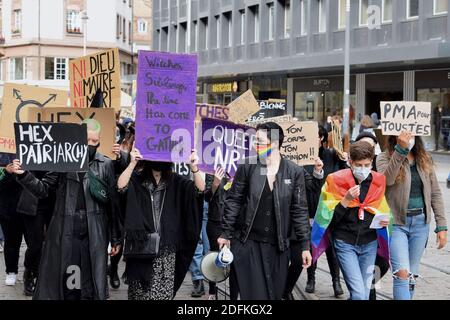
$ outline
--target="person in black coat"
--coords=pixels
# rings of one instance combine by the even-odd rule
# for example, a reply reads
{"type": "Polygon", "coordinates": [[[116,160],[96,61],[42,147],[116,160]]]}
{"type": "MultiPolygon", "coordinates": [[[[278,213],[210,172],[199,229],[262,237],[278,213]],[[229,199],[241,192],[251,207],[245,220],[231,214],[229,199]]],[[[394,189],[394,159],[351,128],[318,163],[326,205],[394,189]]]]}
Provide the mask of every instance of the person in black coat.
{"type": "Polygon", "coordinates": [[[289,250],[290,237],[293,229],[300,246],[297,254],[302,256],[303,266],[307,269],[311,264],[312,259],[310,251],[310,233],[304,172],[302,168],[294,163],[281,157],[280,150],[284,140],[284,134],[282,128],[276,123],[270,122],[258,125],[256,136],[256,149],[258,153],[258,158],[248,158],[244,164],[239,165],[230,190],[227,196],[224,213],[222,220],[222,234],[218,241],[220,249],[226,245],[230,248],[234,256],[234,260],[231,266],[231,280],[235,279],[241,299],[246,300],[281,300],[286,281],[290,257],[289,250]]]}
{"type": "Polygon", "coordinates": [[[40,181],[32,173],[23,171],[18,160],[14,160],[14,171],[21,186],[39,199],[47,198],[51,192],[56,192],[56,201],[53,216],[47,233],[42,256],[36,289],[33,298],[39,300],[78,300],[82,299],[97,300],[105,300],[107,296],[107,282],[106,276],[108,243],[111,242],[112,250],[111,254],[116,255],[120,247],[120,229],[118,225],[114,171],[112,161],[96,151],[100,142],[100,124],[93,119],[83,121],[87,124],[88,132],[88,151],[89,173],[47,173],[40,181]],[[94,183],[103,187],[94,188],[94,183]],[[101,195],[107,195],[106,201],[101,195]]]}

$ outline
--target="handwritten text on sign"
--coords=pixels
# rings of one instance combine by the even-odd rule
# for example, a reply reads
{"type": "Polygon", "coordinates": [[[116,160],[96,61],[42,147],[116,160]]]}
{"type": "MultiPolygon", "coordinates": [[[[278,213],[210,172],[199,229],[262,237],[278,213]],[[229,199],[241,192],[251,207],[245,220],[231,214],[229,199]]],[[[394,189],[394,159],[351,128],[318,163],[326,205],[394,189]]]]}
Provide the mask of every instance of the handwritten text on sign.
{"type": "Polygon", "coordinates": [[[318,143],[318,126],[317,122],[303,122],[294,121],[290,122],[282,122],[278,124],[283,128],[285,136],[284,142],[280,150],[283,157],[288,159],[300,165],[311,165],[315,163],[315,158],[319,156],[318,143]]]}
{"type": "Polygon", "coordinates": [[[380,102],[381,108],[381,128],[384,135],[391,135],[398,136],[403,131],[407,131],[411,132],[416,136],[431,136],[431,103],[427,102],[414,102],[402,101],[400,102],[380,102]]]}
{"type": "Polygon", "coordinates": [[[215,119],[203,118],[201,123],[202,127],[202,135],[201,160],[199,165],[199,169],[207,173],[214,173],[215,169],[220,166],[225,169],[228,174],[233,177],[237,169],[239,162],[245,158],[255,155],[254,146],[255,136],[256,132],[253,128],[215,119]]]}
{"type": "Polygon", "coordinates": [[[81,125],[73,124],[48,124],[26,123],[14,123],[17,148],[17,157],[20,161],[24,170],[32,170],[62,172],[68,172],[87,171],[88,167],[87,160],[87,128],[85,124],[81,125]]]}
{"type": "Polygon", "coordinates": [[[204,104],[196,104],[196,120],[200,121],[202,117],[203,118],[209,118],[223,120],[228,120],[229,118],[229,108],[225,106],[220,105],[204,104]]]}
{"type": "Polygon", "coordinates": [[[71,100],[71,106],[77,108],[97,107],[114,108],[119,112],[120,106],[121,91],[120,82],[120,65],[118,48],[106,51],[77,59],[70,62],[70,78],[71,100]]]}
{"type": "Polygon", "coordinates": [[[136,146],[140,151],[144,159],[158,161],[174,162],[187,161],[193,145],[194,135],[194,124],[196,113],[197,56],[190,55],[143,51],[139,51],[136,116],[136,146]]]}

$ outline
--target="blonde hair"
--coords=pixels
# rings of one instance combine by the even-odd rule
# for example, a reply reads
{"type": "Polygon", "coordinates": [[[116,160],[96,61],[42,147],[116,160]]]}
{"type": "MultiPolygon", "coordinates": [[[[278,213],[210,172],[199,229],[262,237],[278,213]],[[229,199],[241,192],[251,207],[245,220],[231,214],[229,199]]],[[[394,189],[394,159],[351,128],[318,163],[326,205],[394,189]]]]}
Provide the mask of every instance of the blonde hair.
{"type": "Polygon", "coordinates": [[[361,125],[367,128],[372,128],[374,127],[374,123],[371,117],[367,115],[364,115],[361,121],[361,125]]]}

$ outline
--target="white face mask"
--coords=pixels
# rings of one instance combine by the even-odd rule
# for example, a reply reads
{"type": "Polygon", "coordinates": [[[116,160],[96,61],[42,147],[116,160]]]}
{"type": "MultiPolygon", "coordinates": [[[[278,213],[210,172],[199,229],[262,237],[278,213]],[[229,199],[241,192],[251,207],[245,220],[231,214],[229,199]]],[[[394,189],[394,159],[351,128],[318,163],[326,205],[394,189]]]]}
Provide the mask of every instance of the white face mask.
{"type": "Polygon", "coordinates": [[[415,138],[412,138],[409,142],[409,150],[411,151],[415,145],[415,138]]]}
{"type": "Polygon", "coordinates": [[[366,180],[369,176],[371,172],[371,168],[361,167],[353,167],[352,171],[356,179],[361,182],[366,180]]]}

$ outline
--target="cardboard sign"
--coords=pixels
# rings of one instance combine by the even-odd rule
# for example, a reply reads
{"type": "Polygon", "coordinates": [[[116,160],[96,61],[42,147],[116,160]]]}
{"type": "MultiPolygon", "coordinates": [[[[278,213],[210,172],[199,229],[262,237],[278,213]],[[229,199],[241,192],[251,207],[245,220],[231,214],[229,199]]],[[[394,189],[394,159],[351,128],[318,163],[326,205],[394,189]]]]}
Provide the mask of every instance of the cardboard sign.
{"type": "Polygon", "coordinates": [[[228,105],[230,112],[229,121],[240,124],[244,124],[248,119],[252,115],[259,111],[260,109],[259,105],[254,96],[252,90],[248,90],[235,100],[228,105]]]}
{"type": "Polygon", "coordinates": [[[332,121],[331,124],[332,128],[332,132],[331,137],[332,135],[332,147],[336,150],[338,154],[342,155],[344,151],[343,143],[342,138],[342,133],[341,126],[339,122],[340,121],[332,121]]]}
{"type": "Polygon", "coordinates": [[[260,109],[260,110],[251,116],[247,121],[251,122],[252,121],[256,121],[261,120],[267,118],[279,117],[280,116],[286,115],[287,111],[286,103],[285,100],[269,100],[267,101],[258,101],[260,109]]]}
{"type": "Polygon", "coordinates": [[[132,110],[131,108],[121,108],[120,115],[120,119],[123,119],[128,118],[133,120],[134,122],[135,118],[135,115],[132,110]]]}
{"type": "Polygon", "coordinates": [[[75,108],[86,108],[90,107],[105,108],[113,108],[119,111],[121,106],[120,64],[119,57],[119,50],[117,48],[86,56],[70,61],[69,66],[71,101],[71,106],[75,108]]]}
{"type": "Polygon", "coordinates": [[[254,129],[250,127],[216,119],[203,118],[201,123],[202,135],[201,139],[197,143],[197,149],[201,151],[201,160],[199,165],[199,169],[206,173],[214,174],[216,168],[221,166],[232,178],[237,170],[238,163],[245,158],[256,155],[254,148],[254,142],[256,138],[254,129]]]}
{"type": "Polygon", "coordinates": [[[189,157],[194,144],[194,124],[196,112],[197,55],[178,54],[146,51],[139,51],[136,115],[136,147],[141,153],[144,159],[149,160],[171,162],[180,162],[187,161],[189,157]]]}
{"type": "Polygon", "coordinates": [[[300,165],[313,165],[315,162],[315,158],[319,156],[318,127],[317,122],[306,122],[293,121],[289,122],[281,122],[280,125],[283,129],[285,137],[284,142],[280,150],[282,156],[300,165]]]}
{"type": "Polygon", "coordinates": [[[403,131],[407,131],[412,132],[413,135],[418,136],[431,136],[431,102],[416,102],[400,101],[398,102],[380,102],[381,112],[381,128],[384,135],[391,135],[398,136],[403,131]]]}
{"type": "Polygon", "coordinates": [[[115,114],[114,109],[98,108],[86,108],[82,109],[66,108],[46,108],[42,109],[34,108],[29,108],[27,117],[28,122],[41,123],[41,122],[60,123],[66,123],[81,124],[83,120],[92,118],[98,121],[101,127],[100,138],[100,146],[98,151],[104,155],[113,159],[117,158],[112,152],[112,148],[116,140],[115,114]]]}
{"type": "Polygon", "coordinates": [[[229,108],[225,106],[220,105],[202,104],[197,103],[196,106],[196,121],[200,121],[202,117],[203,118],[208,118],[228,121],[229,119],[229,108]]]}
{"type": "Polygon", "coordinates": [[[269,118],[266,118],[260,119],[256,121],[252,121],[247,123],[248,126],[256,127],[259,124],[270,122],[281,123],[285,122],[289,122],[293,121],[293,119],[291,115],[286,115],[282,116],[269,118]]]}
{"type": "Polygon", "coordinates": [[[14,122],[20,123],[27,121],[26,116],[27,109],[34,107],[40,108],[55,107],[67,107],[68,97],[67,91],[51,89],[39,87],[8,83],[6,83],[4,87],[3,104],[0,119],[0,126],[1,130],[0,135],[0,152],[16,154],[14,128],[14,122]]]}
{"type": "Polygon", "coordinates": [[[17,149],[17,159],[19,159],[24,170],[48,171],[59,172],[84,172],[88,171],[88,158],[87,129],[86,124],[80,125],[76,124],[38,123],[14,123],[17,149]]]}

